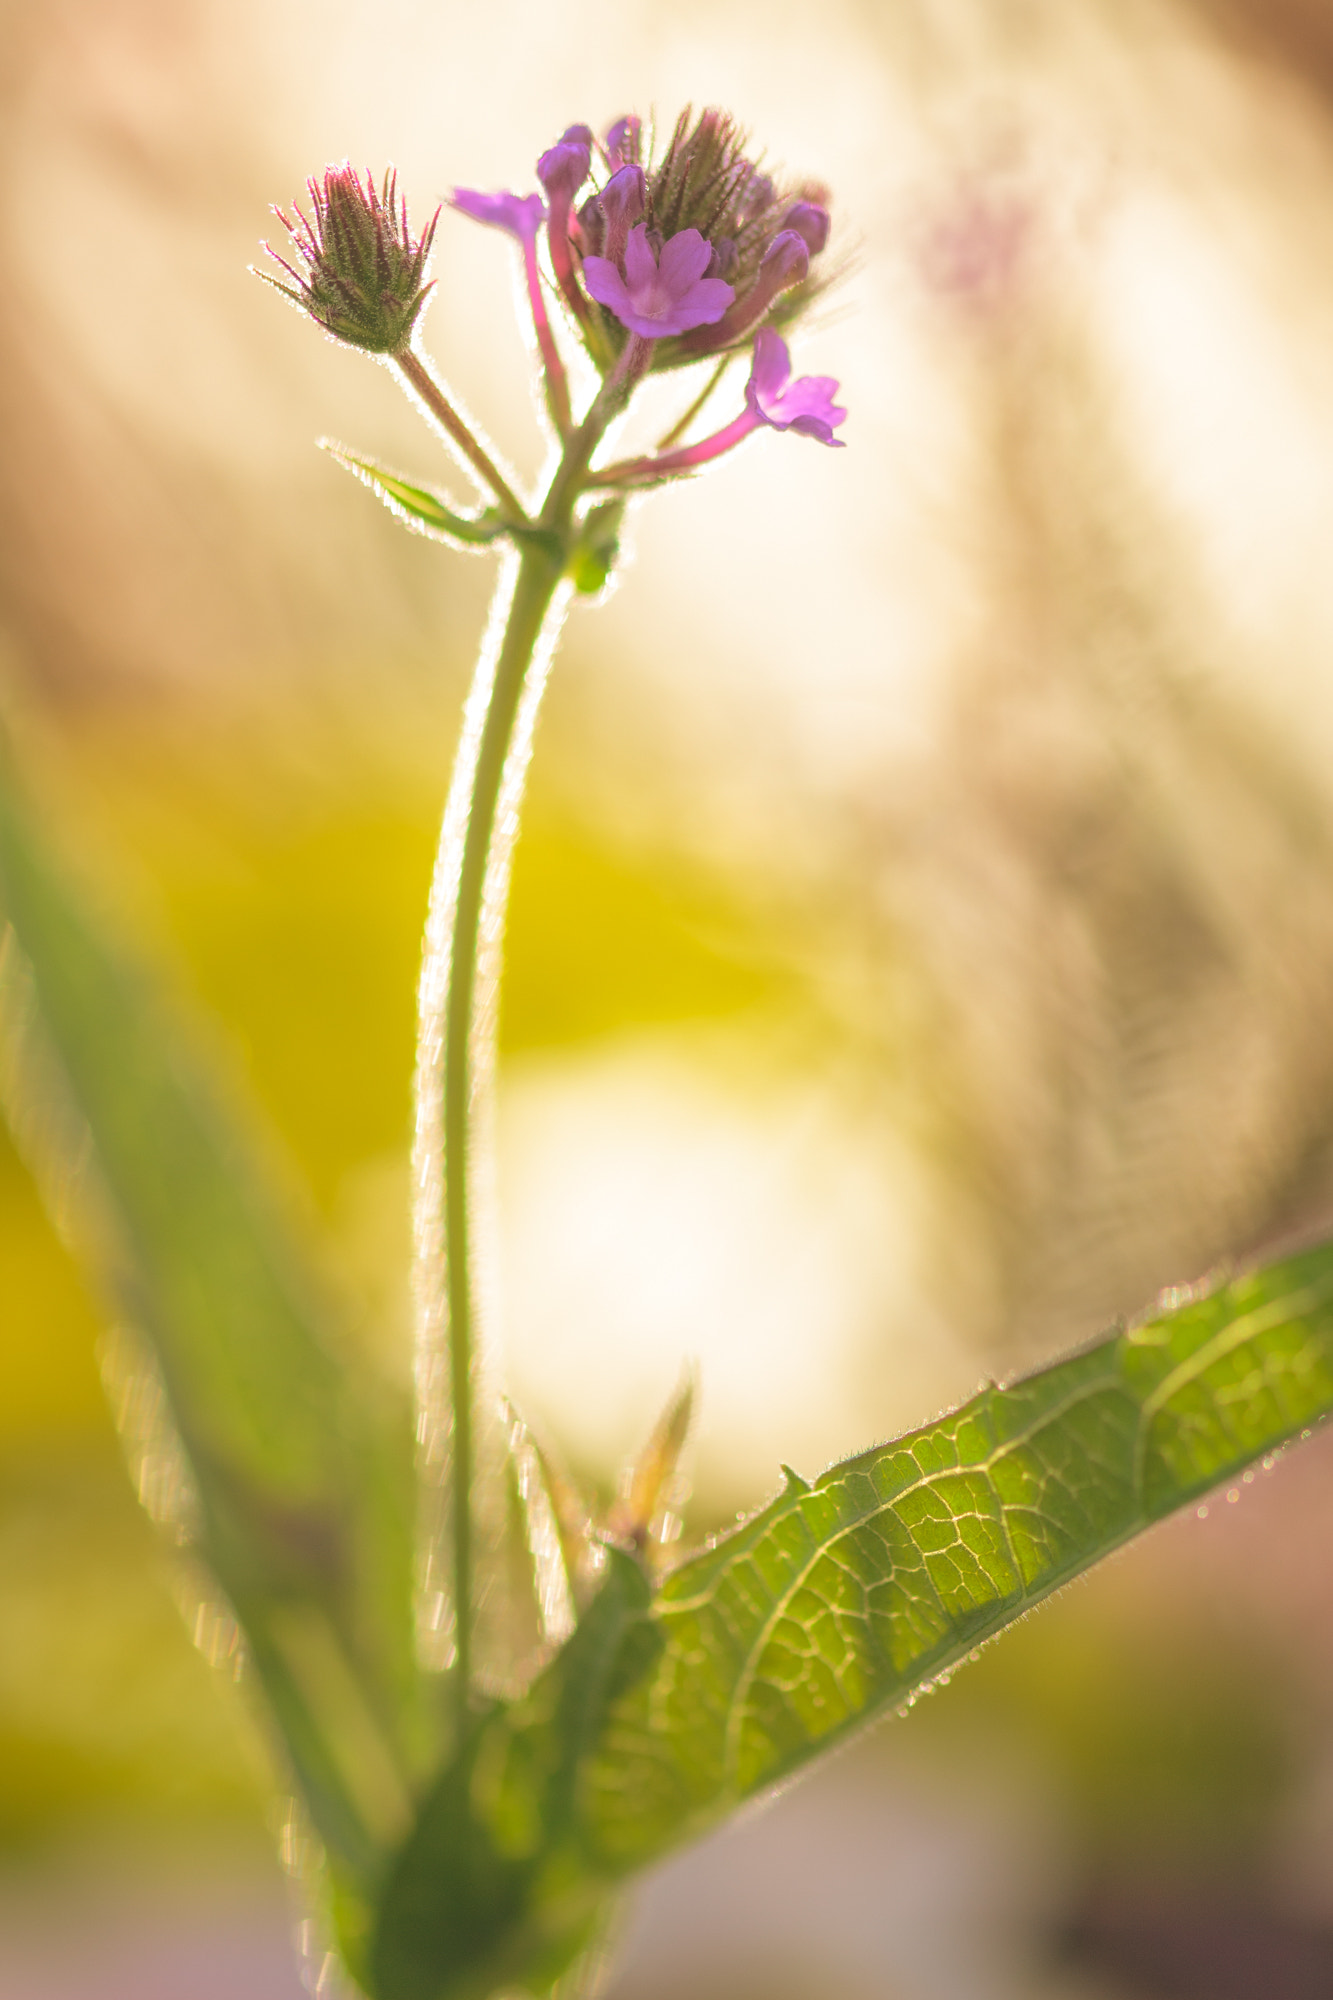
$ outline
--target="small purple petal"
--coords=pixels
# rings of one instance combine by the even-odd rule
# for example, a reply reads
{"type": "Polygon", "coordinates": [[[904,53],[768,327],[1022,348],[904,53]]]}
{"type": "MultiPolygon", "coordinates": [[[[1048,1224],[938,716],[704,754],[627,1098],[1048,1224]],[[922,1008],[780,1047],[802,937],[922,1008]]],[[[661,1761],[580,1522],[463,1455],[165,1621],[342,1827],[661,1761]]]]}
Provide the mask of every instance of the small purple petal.
{"type": "Polygon", "coordinates": [[[626,315],[633,311],[625,281],[614,262],[597,256],[588,256],[583,259],[583,278],[588,293],[597,302],[606,307],[625,323],[629,323],[626,315]]]}
{"type": "Polygon", "coordinates": [[[805,242],[811,257],[820,254],[827,244],[831,223],[829,211],[820,204],[802,201],[795,204],[784,219],[783,229],[797,232],[805,242]]]}
{"type": "Polygon", "coordinates": [[[546,209],[539,194],[520,197],[510,192],[490,194],[456,187],[449,205],[479,222],[503,229],[523,243],[534,242],[545,219],[546,209]]]}
{"type": "Polygon", "coordinates": [[[832,402],[838,386],[835,378],[805,377],[790,382],[790,358],[784,341],[769,327],[757,335],[752,370],[745,392],[748,409],[762,422],[779,431],[793,430],[834,448],[843,448],[843,441],[834,438],[833,431],[845,421],[848,411],[832,402]]]}
{"type": "Polygon", "coordinates": [[[625,251],[625,279],[630,296],[641,294],[656,282],[658,269],[657,261],[645,225],[639,224],[630,230],[625,251]]]}
{"type": "Polygon", "coordinates": [[[770,328],[763,328],[756,337],[751,374],[746,389],[747,401],[759,407],[779,396],[790,378],[790,356],[785,342],[770,328]]]}
{"type": "Polygon", "coordinates": [[[592,296],[609,307],[627,328],[649,340],[680,334],[720,319],[735,298],[734,289],[720,280],[702,277],[713,255],[709,242],[694,228],[675,233],[661,248],[660,261],[647,228],[638,223],[630,232],[625,249],[624,278],[607,259],[587,258],[584,262],[585,281],[592,296]]]}
{"type": "Polygon", "coordinates": [[[681,297],[704,275],[712,256],[712,246],[697,229],[687,229],[676,233],[664,244],[658,263],[658,277],[662,288],[674,297],[681,297]]]}

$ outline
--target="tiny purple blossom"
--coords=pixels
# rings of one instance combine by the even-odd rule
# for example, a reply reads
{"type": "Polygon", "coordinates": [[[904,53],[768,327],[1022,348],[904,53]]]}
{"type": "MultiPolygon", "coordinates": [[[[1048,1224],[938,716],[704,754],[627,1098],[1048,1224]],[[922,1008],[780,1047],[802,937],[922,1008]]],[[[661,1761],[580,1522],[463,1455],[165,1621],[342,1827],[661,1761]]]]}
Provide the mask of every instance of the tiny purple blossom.
{"type": "Polygon", "coordinates": [[[832,402],[839,384],[832,378],[811,376],[790,380],[791,366],[789,352],[781,337],[771,328],[763,328],[756,337],[752,371],[745,390],[747,409],[761,422],[779,431],[794,430],[827,445],[841,448],[844,441],[835,438],[832,432],[846,420],[847,411],[832,402]]]}
{"type": "Polygon", "coordinates": [[[608,259],[590,256],[584,260],[584,281],[591,296],[611,311],[632,332],[650,340],[676,335],[720,320],[735,298],[734,289],[723,281],[704,277],[712,255],[711,245],[696,228],[677,232],[662,245],[660,256],[655,255],[642,222],[630,230],[625,251],[624,274],[608,259]]]}
{"type": "Polygon", "coordinates": [[[522,198],[510,192],[490,194],[459,188],[455,188],[449,206],[479,222],[501,228],[525,245],[534,241],[546,217],[545,204],[537,193],[522,198]]]}

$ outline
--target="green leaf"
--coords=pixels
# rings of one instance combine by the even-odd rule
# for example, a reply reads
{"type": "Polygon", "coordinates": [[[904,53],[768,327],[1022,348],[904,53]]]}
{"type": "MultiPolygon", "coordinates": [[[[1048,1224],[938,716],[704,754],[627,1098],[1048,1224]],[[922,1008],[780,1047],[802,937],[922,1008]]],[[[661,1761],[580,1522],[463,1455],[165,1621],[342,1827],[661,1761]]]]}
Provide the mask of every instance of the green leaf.
{"type": "Polygon", "coordinates": [[[418,532],[454,545],[488,546],[507,532],[505,521],[492,509],[473,519],[456,513],[435,490],[415,485],[375,461],[357,455],[334,439],[320,439],[321,448],[382,499],[392,512],[418,532]]]}
{"type": "Polygon", "coordinates": [[[383,2000],[480,2000],[498,1990],[548,1993],[622,1879],[790,1776],[881,1712],[902,1706],[1026,1611],[1146,1527],[1236,1474],[1333,1410],[1333,1246],[1240,1279],[1004,1389],[990,1387],[952,1415],[834,1467],[811,1484],[787,1471],[783,1493],[751,1521],[673,1571],[655,1597],[631,1558],[612,1550],[610,1576],[572,1640],[519,1704],[490,1713],[430,1801],[387,1889],[376,1943],[374,1992],[383,2000]]]}
{"type": "Polygon", "coordinates": [[[617,498],[594,507],[583,522],[579,537],[569,561],[568,570],[578,592],[584,595],[595,595],[604,588],[620,556],[620,540],[626,505],[625,499],[617,498]]]}
{"type": "Polygon", "coordinates": [[[1328,1247],[1238,1280],[1173,1312],[1106,1340],[1006,1389],[989,1388],[951,1416],[833,1468],[808,1487],[791,1477],[783,1494],[749,1524],[673,1572],[625,1644],[644,1658],[634,1685],[612,1705],[582,1783],[583,1828],[589,1854],[610,1873],[637,1868],[785,1778],[884,1709],[899,1706],[1033,1606],[1149,1525],[1223,1482],[1333,1409],[1333,1248],[1328,1247]]]}
{"type": "Polygon", "coordinates": [[[412,1654],[412,1430],[407,1406],[348,1378],[335,1359],[337,1318],[252,1147],[211,1079],[211,1068],[142,965],[110,940],[44,850],[0,745],[0,1040],[7,1112],[56,1213],[97,1266],[125,1326],[116,1346],[144,1363],[117,1385],[122,1414],[162,1500],[164,1449],[178,1443],[186,1464],[166,1499],[180,1536],[206,1560],[241,1625],[320,1835],[344,1881],[366,1880],[411,1819],[410,1782],[436,1751],[412,1654]]]}

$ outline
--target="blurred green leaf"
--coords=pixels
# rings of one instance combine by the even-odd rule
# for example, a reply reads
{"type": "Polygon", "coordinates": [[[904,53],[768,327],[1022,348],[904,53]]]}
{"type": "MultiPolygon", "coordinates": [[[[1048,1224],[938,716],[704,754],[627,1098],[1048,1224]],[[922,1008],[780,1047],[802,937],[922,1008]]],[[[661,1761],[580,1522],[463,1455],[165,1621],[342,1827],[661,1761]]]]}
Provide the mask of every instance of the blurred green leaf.
{"type": "Polygon", "coordinates": [[[442,1782],[391,1880],[381,1919],[376,1993],[384,2000],[466,2000],[528,1980],[530,1991],[548,1991],[563,1944],[572,1956],[602,1892],[794,1773],[887,1708],[901,1707],[999,1631],[1144,1528],[1234,1475],[1333,1409],[1333,1248],[1325,1248],[1233,1282],[1162,1317],[1104,1340],[1007,1389],[989,1388],[945,1419],[834,1467],[811,1485],[789,1472],[784,1492],[753,1520],[673,1571],[655,1597],[628,1557],[612,1551],[610,1577],[574,1639],[518,1705],[492,1715],[442,1782]]]}
{"type": "Polygon", "coordinates": [[[122,1425],[141,1458],[141,1483],[205,1558],[240,1622],[321,1835],[343,1872],[364,1879],[410,1816],[409,1781],[433,1752],[412,1653],[412,1453],[410,1410],[376,1387],[348,1380],[330,1351],[337,1317],[261,1164],[219,1096],[198,1050],[144,969],[106,938],[44,850],[0,760],[0,916],[5,926],[0,985],[6,1108],[53,1207],[94,1260],[125,1324],[117,1337],[122,1425]],[[171,1472],[172,1432],[188,1461],[183,1479],[171,1472]]]}

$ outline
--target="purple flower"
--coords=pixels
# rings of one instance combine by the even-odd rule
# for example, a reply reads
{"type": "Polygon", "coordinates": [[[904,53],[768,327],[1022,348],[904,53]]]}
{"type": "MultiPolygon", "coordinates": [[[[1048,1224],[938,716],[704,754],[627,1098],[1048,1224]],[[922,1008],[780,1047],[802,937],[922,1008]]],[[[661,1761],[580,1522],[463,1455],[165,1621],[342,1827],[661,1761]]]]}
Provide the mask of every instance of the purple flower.
{"type": "Polygon", "coordinates": [[[832,432],[846,420],[847,411],[832,402],[839,384],[832,378],[811,376],[790,380],[791,365],[787,346],[772,328],[763,328],[756,338],[752,370],[744,392],[749,411],[761,422],[779,431],[793,430],[831,446],[842,448],[843,442],[834,437],[832,432]]]}
{"type": "Polygon", "coordinates": [[[591,296],[611,311],[632,332],[650,340],[676,335],[720,320],[735,298],[734,289],[723,281],[704,277],[712,255],[711,245],[697,229],[685,229],[669,237],[656,257],[642,222],[630,230],[625,251],[624,274],[606,258],[589,257],[584,260],[584,281],[591,296]]]}
{"type": "Polygon", "coordinates": [[[450,202],[451,207],[481,223],[499,227],[514,236],[521,244],[533,243],[546,217],[545,205],[537,193],[522,198],[510,192],[490,194],[456,187],[450,202]]]}

